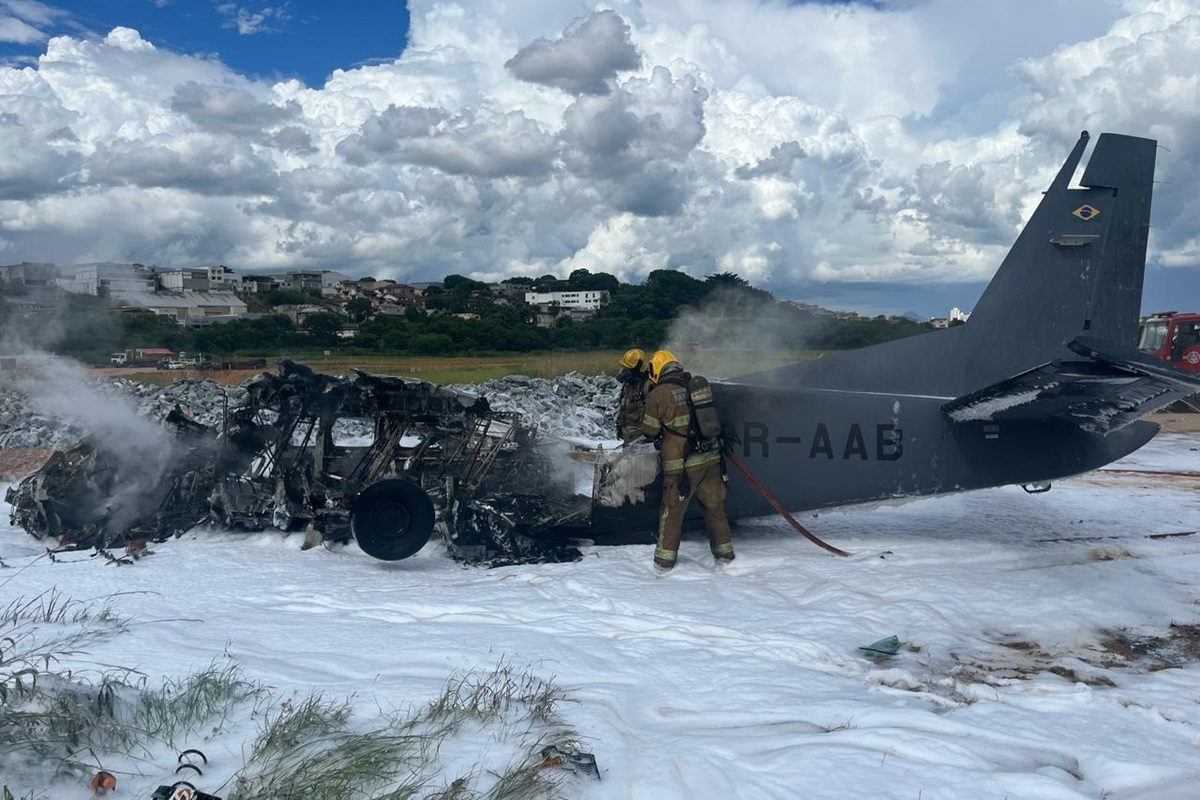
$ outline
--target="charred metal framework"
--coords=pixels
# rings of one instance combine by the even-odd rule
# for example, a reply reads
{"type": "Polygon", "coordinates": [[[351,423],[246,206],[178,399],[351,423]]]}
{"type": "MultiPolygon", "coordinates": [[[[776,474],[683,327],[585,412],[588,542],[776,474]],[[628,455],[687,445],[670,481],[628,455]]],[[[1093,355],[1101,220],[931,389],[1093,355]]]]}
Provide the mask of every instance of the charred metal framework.
{"type": "MultiPolygon", "coordinates": [[[[226,410],[221,433],[195,422],[178,406],[167,418],[175,450],[169,467],[153,485],[129,492],[128,468],[93,438],[57,453],[39,470],[8,491],[13,522],[38,538],[55,537],[64,548],[138,548],[148,541],[162,541],[205,523],[235,530],[306,531],[305,546],[355,540],[366,553],[386,561],[405,558],[419,551],[436,528],[453,557],[464,562],[494,564],[522,561],[559,561],[577,558],[580,541],[594,541],[595,501],[564,480],[561,466],[566,455],[562,442],[523,425],[518,413],[493,411],[485,398],[451,391],[418,379],[375,375],[359,371],[346,378],[333,377],[283,359],[277,373],[264,373],[246,384],[247,402],[226,410]],[[337,438],[347,419],[373,420],[373,434],[366,444],[337,438]]],[[[633,475],[654,481],[656,458],[622,456],[644,462],[642,470],[613,470],[605,457],[598,463],[595,496],[609,498],[600,516],[612,521],[613,505],[643,509],[648,487],[613,488],[615,477],[633,475]]]]}

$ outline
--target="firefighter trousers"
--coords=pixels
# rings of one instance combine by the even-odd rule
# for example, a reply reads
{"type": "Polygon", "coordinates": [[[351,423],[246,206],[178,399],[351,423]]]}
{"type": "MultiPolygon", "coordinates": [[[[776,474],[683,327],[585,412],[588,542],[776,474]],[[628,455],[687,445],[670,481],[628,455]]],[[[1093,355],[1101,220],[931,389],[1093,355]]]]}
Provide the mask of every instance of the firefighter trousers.
{"type": "Polygon", "coordinates": [[[694,497],[702,507],[705,529],[713,556],[720,560],[731,560],[734,555],[729,526],[724,507],[726,488],[722,478],[720,459],[706,464],[685,468],[684,472],[664,474],[662,503],[660,509],[657,543],[654,556],[655,563],[663,567],[672,567],[677,559],[683,520],[688,507],[694,497]],[[680,498],[680,479],[685,473],[690,485],[684,497],[680,498]]]}

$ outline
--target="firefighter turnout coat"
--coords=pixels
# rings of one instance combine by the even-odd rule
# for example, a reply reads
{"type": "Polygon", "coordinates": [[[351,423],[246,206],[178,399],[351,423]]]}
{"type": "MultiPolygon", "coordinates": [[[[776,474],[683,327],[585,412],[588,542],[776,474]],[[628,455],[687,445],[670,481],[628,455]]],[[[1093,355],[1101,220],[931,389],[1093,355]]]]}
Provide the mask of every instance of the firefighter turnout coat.
{"type": "Polygon", "coordinates": [[[630,442],[642,437],[640,427],[643,420],[646,401],[646,395],[650,387],[648,379],[642,374],[638,374],[627,380],[622,382],[617,417],[617,432],[619,437],[626,442],[630,442]]]}
{"type": "Polygon", "coordinates": [[[719,449],[694,452],[690,446],[696,440],[688,397],[686,373],[676,373],[663,377],[647,396],[641,431],[648,438],[661,438],[661,460],[663,476],[663,496],[660,511],[655,562],[664,567],[674,566],[677,557],[684,515],[693,496],[700,503],[712,554],[719,559],[733,558],[733,550],[724,505],[726,490],[721,471],[721,453],[719,449]]]}

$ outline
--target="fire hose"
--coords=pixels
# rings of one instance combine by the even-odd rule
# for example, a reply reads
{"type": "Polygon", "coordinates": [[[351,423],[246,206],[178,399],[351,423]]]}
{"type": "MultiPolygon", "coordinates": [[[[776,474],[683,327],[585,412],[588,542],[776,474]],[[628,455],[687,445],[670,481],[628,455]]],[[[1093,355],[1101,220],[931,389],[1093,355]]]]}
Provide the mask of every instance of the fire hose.
{"type": "Polygon", "coordinates": [[[815,544],[834,554],[845,557],[852,555],[825,542],[802,526],[783,506],[775,497],[736,455],[727,449],[724,454],[725,458],[735,465],[759,491],[773,508],[800,533],[815,544]]]}

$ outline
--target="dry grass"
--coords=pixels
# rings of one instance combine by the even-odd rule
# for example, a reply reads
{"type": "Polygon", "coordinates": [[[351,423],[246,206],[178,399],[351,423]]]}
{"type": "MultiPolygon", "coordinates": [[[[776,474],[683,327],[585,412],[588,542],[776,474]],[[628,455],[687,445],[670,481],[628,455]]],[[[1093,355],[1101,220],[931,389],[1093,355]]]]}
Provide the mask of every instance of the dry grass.
{"type": "Polygon", "coordinates": [[[568,699],[555,684],[503,663],[490,672],[473,671],[453,676],[439,695],[427,704],[362,720],[353,719],[351,701],[311,694],[306,697],[282,697],[243,675],[235,664],[224,662],[181,680],[166,679],[160,689],[147,688],[148,677],[130,668],[68,669],[59,665],[69,657],[77,664],[88,645],[126,630],[126,623],[113,615],[105,604],[83,603],[51,592],[14,601],[0,609],[0,800],[36,800],[44,786],[74,784],[109,760],[131,762],[134,773],[158,760],[165,746],[176,751],[186,740],[228,735],[247,720],[259,720],[259,735],[245,745],[246,762],[218,791],[229,800],[551,800],[565,796],[573,771],[547,762],[541,754],[546,746],[576,750],[579,736],[559,717],[557,706],[568,699]],[[446,753],[469,742],[468,752],[475,753],[483,739],[497,744],[476,763],[447,760],[446,753]]]}
{"type": "MultiPolygon", "coordinates": [[[[428,357],[384,355],[361,355],[296,353],[286,356],[320,371],[331,374],[345,374],[358,369],[378,374],[412,376],[438,384],[476,383],[513,374],[544,378],[553,378],[571,372],[593,375],[602,373],[615,374],[621,351],[586,351],[538,353],[497,356],[428,357]]],[[[822,352],[805,350],[777,351],[710,351],[677,352],[689,370],[714,378],[728,378],[819,357],[822,352]]],[[[125,377],[164,387],[183,377],[203,377],[227,384],[237,384],[256,374],[258,370],[208,371],[186,370],[169,371],[116,368],[96,368],[93,374],[125,377]]],[[[272,366],[276,358],[269,358],[267,363],[272,366]]]]}

